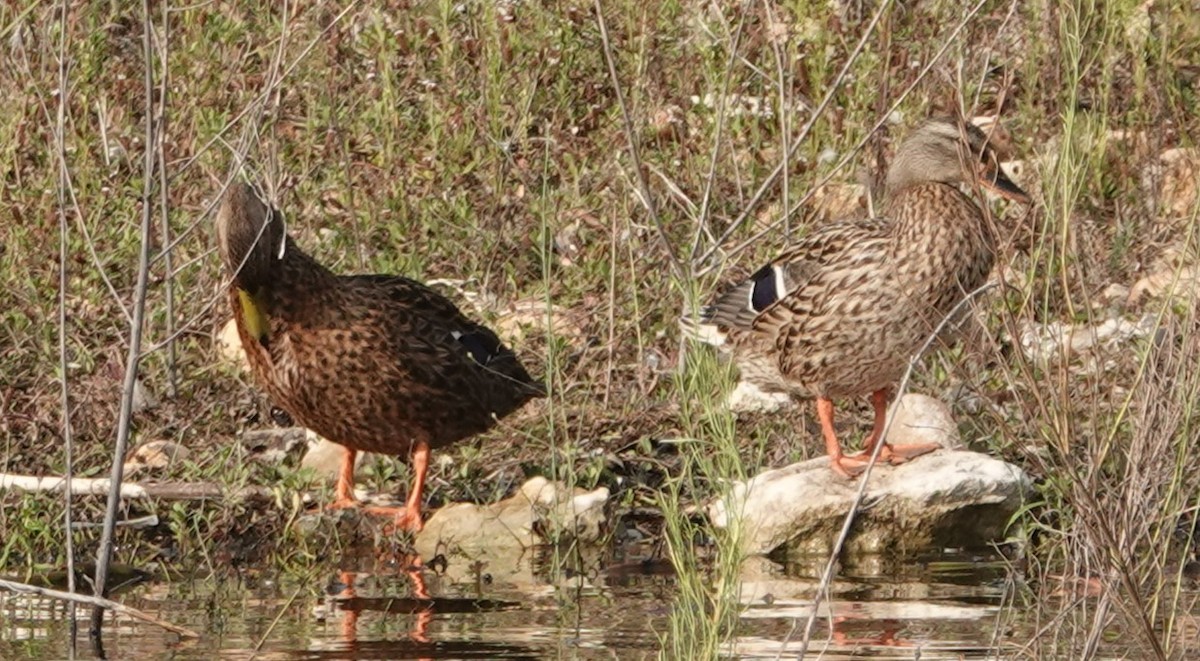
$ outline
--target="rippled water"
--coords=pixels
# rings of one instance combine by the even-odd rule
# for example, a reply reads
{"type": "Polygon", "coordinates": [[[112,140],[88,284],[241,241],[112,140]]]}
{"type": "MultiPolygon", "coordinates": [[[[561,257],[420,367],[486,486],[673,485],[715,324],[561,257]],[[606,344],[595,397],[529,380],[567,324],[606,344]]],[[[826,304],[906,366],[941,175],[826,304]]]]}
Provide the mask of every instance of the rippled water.
{"type": "MultiPolygon", "coordinates": [[[[319,584],[271,580],[248,572],[248,578],[198,578],[145,583],[119,596],[121,602],[203,634],[198,641],[183,641],[152,626],[109,615],[104,644],[110,659],[426,659],[654,658],[665,632],[673,595],[673,580],[668,566],[634,556],[590,574],[548,576],[542,563],[527,557],[510,563],[469,563],[408,571],[370,563],[327,574],[319,584]]],[[[824,659],[857,658],[951,659],[996,657],[996,629],[1009,578],[1004,562],[988,556],[942,555],[904,563],[875,560],[844,568],[832,587],[832,599],[821,607],[810,651],[825,651],[824,659]]],[[[783,567],[762,559],[751,559],[744,569],[741,598],[745,608],[734,653],[741,658],[774,658],[781,648],[797,651],[804,621],[809,615],[820,562],[783,567]]],[[[67,606],[47,599],[0,593],[0,658],[61,659],[68,655],[67,606]]],[[[85,634],[80,637],[79,658],[91,658],[85,634]]]]}

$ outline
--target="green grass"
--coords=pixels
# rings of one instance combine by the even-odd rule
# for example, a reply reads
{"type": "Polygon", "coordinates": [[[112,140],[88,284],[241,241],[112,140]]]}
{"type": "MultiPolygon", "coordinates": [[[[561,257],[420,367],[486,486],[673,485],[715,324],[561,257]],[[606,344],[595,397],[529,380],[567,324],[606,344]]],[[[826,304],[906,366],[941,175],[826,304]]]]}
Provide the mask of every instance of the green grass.
{"type": "MultiPolygon", "coordinates": [[[[963,19],[968,5],[946,1],[889,5],[843,80],[836,80],[871,18],[871,5],[794,0],[770,5],[617,1],[603,3],[614,62],[658,217],[642,205],[592,3],[415,2],[405,8],[302,3],[286,15],[272,2],[173,7],[153,64],[156,77],[168,74],[166,147],[173,274],[159,258],[152,265],[146,342],[158,346],[175,327],[179,397],[167,399],[168,359],[163,349],[145,356],[142,379],[164,403],[134,417],[134,440],[171,439],[193,449],[193,463],[173,477],[278,487],[275,560],[298,571],[331,555],[291,531],[292,495],[306,484],[283,469],[240,465],[237,433],[270,424],[267,405],[245,376],[221,366],[211,339],[227,318],[208,207],[238,157],[278,194],[292,233],[317,258],[344,272],[389,272],[464,283],[446,291],[473,314],[495,324],[517,300],[552,304],[574,331],[554,334],[536,325],[514,344],[554,393],[479,440],[440,453],[454,460],[435,464],[434,501],[499,499],[528,475],[546,474],[583,488],[608,485],[618,503],[662,509],[664,550],[681,573],[664,646],[675,658],[702,658],[726,651],[737,630],[737,531],[716,532],[684,513],[721,493],[725,481],[820,452],[808,410],[736,420],[717,405],[733,379],[710,355],[680,346],[676,318],[807,230],[822,214],[809,203],[781,217],[828,174],[836,184],[867,180],[914,122],[931,112],[1000,113],[1040,204],[1032,214],[995,206],[1020,248],[1001,260],[1028,285],[986,298],[964,346],[928,357],[913,386],[930,394],[969,392],[986,406],[955,406],[967,443],[1026,467],[1039,478],[1040,507],[1029,510],[1032,593],[1047,617],[1062,616],[1075,634],[1031,641],[1033,654],[1075,649],[1092,631],[1086,610],[1054,602],[1052,575],[1104,575],[1117,624],[1150,652],[1180,653],[1178,568],[1194,555],[1196,368],[1194,297],[1122,307],[1121,316],[1155,313],[1169,340],[1109,349],[1110,368],[1088,374],[1069,361],[1032,365],[1015,345],[1032,322],[1099,323],[1109,314],[1099,295],[1112,282],[1131,286],[1171,243],[1194,255],[1196,214],[1166,215],[1146,184],[1165,148],[1195,146],[1200,19],[1182,3],[985,3],[923,80],[915,80],[963,19]],[[785,124],[796,153],[754,207],[750,200],[785,155],[781,100],[802,107],[785,124]],[[726,94],[758,99],[773,112],[760,117],[719,101],[726,94]],[[799,132],[827,94],[831,103],[805,136],[799,132]],[[912,84],[895,117],[868,133],[912,84]],[[864,139],[864,148],[839,172],[831,167],[864,139]],[[166,319],[166,283],[176,295],[175,319],[166,319]],[[577,241],[569,255],[558,244],[569,228],[577,241]],[[778,228],[734,250],[773,222],[778,228]]],[[[0,7],[4,96],[0,98],[0,278],[0,471],[54,475],[63,471],[59,382],[70,384],[77,475],[102,475],[110,459],[138,246],[144,111],[141,19],[109,2],[73,6],[68,23],[69,86],[59,97],[57,4],[0,7]],[[59,98],[65,103],[64,148],[74,202],[68,205],[67,368],[57,355],[58,177],[53,135],[59,98]]],[[[0,574],[62,562],[61,497],[0,494],[0,574]]],[[[187,562],[203,568],[227,563],[211,540],[237,530],[241,509],[162,507],[171,537],[187,562]]],[[[121,532],[123,563],[154,557],[159,545],[121,532]]],[[[853,439],[869,420],[862,403],[845,403],[842,432],[853,439]]],[[[375,476],[397,491],[406,474],[399,464],[375,476]]],[[[94,534],[76,532],[80,558],[93,552],[94,534]]],[[[77,498],[81,516],[98,519],[97,503],[77,498]]]]}

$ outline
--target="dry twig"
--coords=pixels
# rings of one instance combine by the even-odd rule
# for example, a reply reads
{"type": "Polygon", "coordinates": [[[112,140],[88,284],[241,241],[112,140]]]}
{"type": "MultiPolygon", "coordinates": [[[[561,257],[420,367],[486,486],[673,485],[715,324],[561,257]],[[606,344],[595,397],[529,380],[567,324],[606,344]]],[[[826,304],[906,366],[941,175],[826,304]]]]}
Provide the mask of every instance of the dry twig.
{"type": "Polygon", "coordinates": [[[8,590],[15,593],[36,595],[69,602],[90,605],[98,609],[106,609],[118,614],[127,616],[137,620],[151,624],[186,638],[200,638],[199,634],[187,628],[170,623],[154,617],[140,610],[111,600],[96,596],[66,592],[18,582],[0,579],[0,589],[8,590]]]}

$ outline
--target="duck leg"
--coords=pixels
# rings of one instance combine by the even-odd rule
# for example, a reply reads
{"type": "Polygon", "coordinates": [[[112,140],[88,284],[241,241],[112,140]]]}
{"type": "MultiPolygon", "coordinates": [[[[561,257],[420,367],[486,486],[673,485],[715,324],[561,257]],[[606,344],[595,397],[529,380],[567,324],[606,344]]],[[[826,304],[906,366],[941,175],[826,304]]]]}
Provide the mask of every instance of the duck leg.
{"type": "Polygon", "coordinates": [[[370,507],[365,510],[373,514],[395,515],[394,525],[398,529],[413,532],[420,532],[423,528],[420,509],[428,466],[429,454],[429,448],[428,443],[422,440],[415,443],[412,449],[411,467],[415,475],[413,484],[404,508],[386,507],[370,507]]]}
{"type": "MultiPolygon", "coordinates": [[[[850,456],[868,462],[882,436],[887,420],[887,413],[889,394],[888,389],[881,389],[873,392],[871,398],[874,410],[874,425],[871,433],[864,441],[863,450],[850,456]]],[[[908,444],[897,445],[885,442],[879,453],[879,461],[887,461],[892,464],[899,464],[926,453],[931,452],[941,447],[938,443],[908,444]]]]}
{"type": "Polygon", "coordinates": [[[398,528],[408,530],[412,532],[420,532],[423,528],[423,522],[421,516],[420,509],[428,466],[429,452],[429,445],[424,441],[418,441],[413,449],[411,466],[415,476],[413,485],[403,511],[397,514],[395,524],[398,528]]]}
{"type": "Polygon", "coordinates": [[[343,459],[338,472],[335,490],[335,500],[327,505],[327,509],[343,509],[357,507],[358,503],[355,498],[353,489],[355,465],[357,451],[353,449],[343,446],[344,452],[343,459]]]}
{"type": "Polygon", "coordinates": [[[833,426],[833,415],[834,409],[832,400],[826,397],[818,397],[816,402],[817,412],[826,446],[826,450],[831,462],[831,466],[834,471],[847,479],[851,479],[865,468],[865,462],[855,457],[845,456],[842,451],[833,426]]]}
{"type": "MultiPolygon", "coordinates": [[[[874,411],[874,421],[872,431],[864,441],[862,450],[849,456],[860,459],[865,462],[869,460],[882,436],[887,419],[887,408],[889,396],[888,390],[881,389],[872,392],[871,399],[874,411]]],[[[880,460],[886,460],[890,455],[888,446],[885,442],[885,446],[880,453],[880,460]]]]}

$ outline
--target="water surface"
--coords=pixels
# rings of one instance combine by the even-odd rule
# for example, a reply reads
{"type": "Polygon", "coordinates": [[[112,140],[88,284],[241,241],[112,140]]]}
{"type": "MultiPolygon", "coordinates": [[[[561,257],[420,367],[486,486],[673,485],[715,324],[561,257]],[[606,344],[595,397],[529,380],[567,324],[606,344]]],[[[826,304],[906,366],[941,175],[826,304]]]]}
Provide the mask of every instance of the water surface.
{"type": "MultiPolygon", "coordinates": [[[[673,597],[673,577],[667,564],[633,552],[603,568],[585,572],[551,572],[552,562],[529,555],[508,563],[461,563],[415,569],[383,563],[355,563],[311,581],[281,578],[261,572],[150,581],[118,596],[123,603],[203,634],[198,641],[183,641],[153,626],[109,614],[104,650],[113,659],[574,659],[635,659],[656,657],[666,631],[673,597]]],[[[1008,567],[998,556],[939,554],[898,563],[874,558],[843,569],[832,587],[832,598],[820,607],[810,651],[826,659],[857,658],[952,659],[997,657],[998,627],[1011,625],[1000,615],[1006,594],[1013,593],[1008,567]]],[[[798,651],[822,562],[818,561],[781,566],[764,559],[750,559],[744,568],[741,597],[744,608],[734,654],[741,658],[774,658],[780,650],[798,651]]],[[[0,658],[60,659],[68,657],[68,607],[59,601],[0,593],[0,658]]],[[[93,658],[85,634],[80,637],[79,658],[93,658]]]]}

